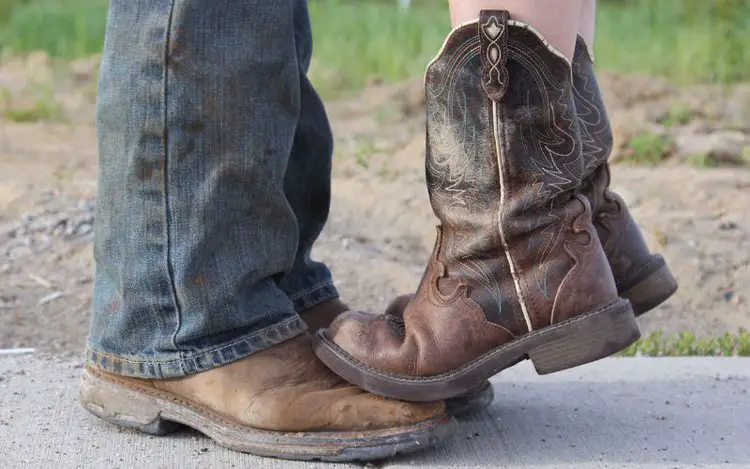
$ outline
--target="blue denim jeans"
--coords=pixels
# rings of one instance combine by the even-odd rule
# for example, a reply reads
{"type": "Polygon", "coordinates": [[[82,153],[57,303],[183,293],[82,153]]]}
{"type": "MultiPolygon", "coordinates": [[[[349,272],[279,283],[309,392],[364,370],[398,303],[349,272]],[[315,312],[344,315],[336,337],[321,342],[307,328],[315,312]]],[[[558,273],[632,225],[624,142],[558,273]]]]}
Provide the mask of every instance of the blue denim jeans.
{"type": "Polygon", "coordinates": [[[313,47],[306,0],[111,0],[100,75],[97,120],[100,161],[95,240],[96,271],[90,331],[86,353],[88,362],[113,373],[144,378],[173,378],[207,370],[247,356],[303,333],[307,328],[297,313],[338,296],[327,266],[311,260],[309,252],[327,220],[330,201],[332,135],[323,105],[306,76],[313,47]]]}

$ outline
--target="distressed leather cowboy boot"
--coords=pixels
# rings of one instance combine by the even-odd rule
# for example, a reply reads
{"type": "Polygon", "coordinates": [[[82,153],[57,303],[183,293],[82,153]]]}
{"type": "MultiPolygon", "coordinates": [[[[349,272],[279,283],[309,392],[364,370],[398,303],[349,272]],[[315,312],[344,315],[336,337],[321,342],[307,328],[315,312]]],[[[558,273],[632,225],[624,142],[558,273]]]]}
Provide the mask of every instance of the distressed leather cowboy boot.
{"type": "MultiPolygon", "coordinates": [[[[593,67],[593,60],[584,39],[579,36],[577,40],[574,59],[572,63],[573,77],[573,89],[582,142],[582,148],[586,172],[583,189],[591,204],[594,224],[613,273],[619,295],[630,300],[636,316],[646,313],[668,299],[679,288],[662,255],[651,254],[638,227],[621,197],[609,189],[610,179],[608,160],[612,150],[612,131],[593,67]]],[[[477,392],[451,399],[451,407],[476,410],[487,406],[491,401],[477,399],[477,392]]],[[[394,298],[384,314],[394,316],[396,320],[402,320],[404,310],[414,295],[408,294],[394,298]]]]}
{"type": "Polygon", "coordinates": [[[507,11],[482,11],[479,20],[454,29],[426,73],[427,135],[426,165],[428,189],[433,210],[440,221],[434,250],[416,294],[403,313],[403,322],[392,316],[347,311],[315,336],[316,355],[332,370],[350,382],[376,394],[414,401],[428,401],[459,396],[482,385],[490,376],[528,357],[540,374],[566,369],[612,355],[641,337],[629,301],[619,298],[610,268],[592,222],[591,205],[580,189],[584,173],[584,160],[574,104],[570,62],[530,26],[511,20],[507,11]]]}
{"type": "Polygon", "coordinates": [[[630,301],[637,316],[649,311],[665,301],[677,291],[678,285],[661,255],[650,253],[639,228],[621,197],[610,189],[610,170],[607,162],[612,150],[612,131],[593,67],[593,60],[584,39],[578,36],[573,63],[573,80],[576,108],[579,119],[587,176],[584,181],[584,192],[591,203],[595,226],[601,243],[606,254],[620,295],[630,301]]]}
{"type": "MultiPolygon", "coordinates": [[[[447,399],[444,401],[446,414],[456,417],[461,417],[474,412],[482,410],[489,406],[494,401],[494,391],[491,383],[485,382],[483,385],[469,393],[453,399],[447,399]]],[[[348,306],[337,298],[315,306],[299,313],[301,318],[304,320],[308,327],[308,331],[313,335],[319,328],[328,328],[335,318],[344,312],[349,310],[348,306]]],[[[399,318],[401,317],[404,307],[402,306],[398,311],[399,318]]],[[[407,299],[404,295],[407,304],[412,295],[407,299]]]]}

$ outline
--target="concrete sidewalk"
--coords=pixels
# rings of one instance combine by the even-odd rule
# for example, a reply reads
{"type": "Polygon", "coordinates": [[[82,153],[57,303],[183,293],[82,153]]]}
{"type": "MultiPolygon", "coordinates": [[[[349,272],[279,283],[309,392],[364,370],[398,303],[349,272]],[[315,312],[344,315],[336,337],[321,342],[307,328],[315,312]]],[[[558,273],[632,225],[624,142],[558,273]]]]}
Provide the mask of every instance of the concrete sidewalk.
{"type": "MultiPolygon", "coordinates": [[[[497,397],[491,409],[464,420],[459,432],[449,443],[433,451],[368,466],[395,468],[642,468],[750,468],[750,358],[622,358],[610,359],[562,373],[538,377],[527,362],[507,371],[493,381],[497,397]]],[[[197,433],[187,432],[163,438],[147,436],[105,424],[80,409],[75,400],[75,386],[82,367],[76,360],[25,356],[0,358],[0,468],[88,468],[125,469],[286,468],[363,467],[359,465],[311,464],[258,458],[224,450],[197,433]]]]}

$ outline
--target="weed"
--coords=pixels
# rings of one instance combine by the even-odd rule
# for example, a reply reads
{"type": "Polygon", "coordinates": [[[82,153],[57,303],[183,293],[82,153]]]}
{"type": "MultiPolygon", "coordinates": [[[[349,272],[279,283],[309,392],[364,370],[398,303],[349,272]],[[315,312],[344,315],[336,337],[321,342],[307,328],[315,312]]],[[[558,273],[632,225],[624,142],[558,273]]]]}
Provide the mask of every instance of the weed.
{"type": "Polygon", "coordinates": [[[623,156],[623,161],[634,164],[645,165],[655,165],[661,163],[674,149],[674,144],[667,137],[649,132],[643,132],[636,135],[629,140],[623,156]]]}
{"type": "Polygon", "coordinates": [[[10,92],[3,90],[0,93],[0,102],[3,104],[0,107],[0,118],[15,122],[21,123],[43,121],[60,121],[64,120],[64,115],[61,105],[55,101],[52,91],[49,87],[38,85],[32,85],[26,93],[25,92],[23,103],[19,104],[15,102],[10,92]]]}
{"type": "Polygon", "coordinates": [[[683,105],[678,105],[675,107],[670,109],[668,113],[660,122],[665,127],[669,128],[686,125],[692,120],[692,113],[689,108],[683,105]]]}
{"type": "Polygon", "coordinates": [[[376,153],[377,153],[377,148],[372,140],[365,140],[356,147],[355,155],[354,153],[356,164],[363,169],[367,170],[370,166],[369,161],[369,157],[376,153]]]}
{"type": "MultiPolygon", "coordinates": [[[[676,82],[716,82],[729,83],[750,79],[750,44],[746,39],[750,33],[750,2],[731,0],[712,1],[698,0],[635,0],[624,2],[608,0],[598,6],[596,52],[598,68],[627,73],[640,72],[664,76],[676,82]]],[[[316,0],[309,3],[315,41],[315,61],[322,65],[311,72],[312,79],[325,98],[355,91],[375,76],[391,82],[421,75],[430,59],[436,54],[450,27],[446,2],[415,1],[412,9],[398,8],[395,0],[316,0]]],[[[74,58],[101,52],[108,0],[2,0],[0,8],[0,50],[20,53],[43,49],[53,57],[74,58]]]]}
{"type": "Polygon", "coordinates": [[[687,157],[690,164],[697,168],[705,169],[706,168],[712,168],[718,166],[717,162],[712,158],[710,154],[704,153],[700,153],[687,157]]]}

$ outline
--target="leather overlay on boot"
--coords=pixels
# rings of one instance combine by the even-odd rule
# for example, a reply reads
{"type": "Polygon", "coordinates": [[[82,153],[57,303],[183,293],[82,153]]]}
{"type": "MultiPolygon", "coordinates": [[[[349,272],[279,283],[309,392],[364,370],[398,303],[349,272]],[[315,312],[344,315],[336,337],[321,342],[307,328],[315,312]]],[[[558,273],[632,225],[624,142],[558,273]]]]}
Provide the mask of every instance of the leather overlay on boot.
{"type": "MultiPolygon", "coordinates": [[[[483,410],[489,406],[494,400],[494,391],[490,382],[485,382],[479,387],[462,396],[445,400],[445,413],[451,416],[462,417],[483,410]]],[[[315,306],[307,310],[300,312],[300,316],[308,325],[308,332],[314,334],[319,328],[328,328],[336,317],[349,309],[346,304],[337,298],[315,306]]],[[[402,323],[402,314],[406,305],[413,295],[408,295],[397,298],[395,302],[390,305],[386,311],[385,315],[396,313],[398,323],[402,323]],[[398,303],[399,299],[403,304],[398,303]]]]}
{"type": "Polygon", "coordinates": [[[592,207],[594,225],[610,265],[619,293],[629,297],[637,314],[647,312],[638,306],[647,304],[653,307],[664,301],[676,291],[677,285],[662,256],[651,254],[641,232],[622,198],[609,188],[611,179],[608,160],[612,151],[613,139],[612,131],[594,69],[593,62],[584,39],[579,36],[577,40],[574,59],[572,63],[575,104],[579,122],[585,167],[584,192],[592,207]],[[651,288],[640,290],[646,295],[653,298],[631,298],[628,293],[632,287],[653,275],[651,288]]]}
{"type": "Polygon", "coordinates": [[[532,28],[510,19],[506,11],[483,11],[478,21],[461,26],[451,33],[437,58],[429,65],[425,79],[427,123],[426,177],[432,209],[440,221],[434,250],[416,294],[403,311],[403,319],[359,312],[345,312],[316,337],[316,353],[332,370],[352,382],[381,395],[416,400],[455,397],[480,385],[489,377],[530,355],[539,372],[553,372],[613,354],[640,336],[628,301],[619,299],[612,274],[592,223],[590,202],[579,192],[585,168],[573,96],[570,63],[532,28]],[[624,314],[618,321],[614,313],[624,314]]]}
{"type": "Polygon", "coordinates": [[[250,453],[298,459],[322,458],[328,460],[371,459],[428,447],[449,436],[455,429],[455,421],[445,416],[443,402],[413,403],[387,399],[370,394],[346,382],[326,368],[314,355],[308,335],[304,335],[226,365],[178,379],[162,380],[137,379],[107,373],[92,367],[86,368],[79,390],[79,399],[86,409],[110,422],[156,434],[166,433],[163,429],[178,423],[193,427],[225,446],[250,453]]]}

